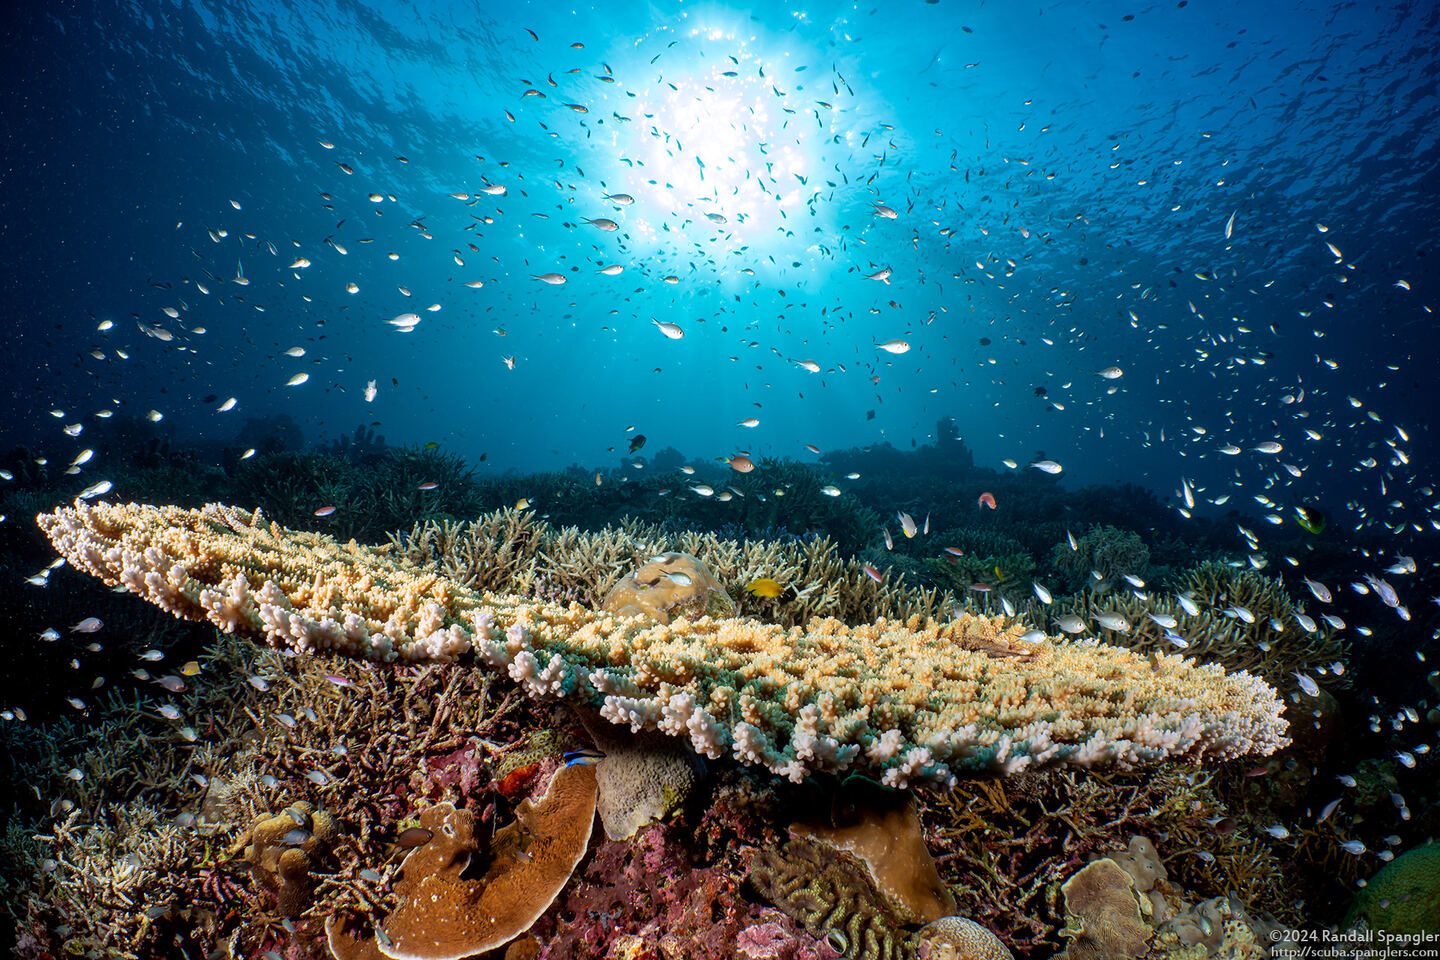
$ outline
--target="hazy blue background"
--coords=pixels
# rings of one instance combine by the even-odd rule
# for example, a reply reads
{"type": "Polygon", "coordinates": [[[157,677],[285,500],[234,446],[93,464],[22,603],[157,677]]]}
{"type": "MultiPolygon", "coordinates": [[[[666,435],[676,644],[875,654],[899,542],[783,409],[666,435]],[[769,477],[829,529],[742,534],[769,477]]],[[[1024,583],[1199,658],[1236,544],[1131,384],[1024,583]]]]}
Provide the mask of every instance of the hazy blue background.
{"type": "Polygon", "coordinates": [[[607,4],[602,12],[558,12],[551,3],[28,3],[9,13],[0,118],[0,279],[7,330],[0,440],[61,461],[92,445],[103,475],[106,405],[138,417],[155,408],[180,442],[232,443],[244,419],[289,413],[311,443],[375,422],[391,444],[436,442],[494,470],[616,464],[630,427],[698,459],[747,451],[810,458],[804,447],[926,442],[940,417],[953,416],[980,464],[1052,456],[1071,480],[1130,479],[1169,493],[1181,477],[1263,477],[1277,458],[1217,456],[1217,445],[1281,439],[1311,492],[1342,489],[1402,422],[1413,459],[1429,448],[1435,360],[1435,260],[1439,17],[1433,4],[1131,4],[607,4]],[[407,335],[383,322],[411,310],[424,319],[407,335]],[[174,332],[169,343],[142,335],[134,317],[174,332]],[[679,323],[685,339],[666,340],[651,320],[679,323]],[[873,346],[897,337],[913,348],[895,357],[873,346]],[[583,218],[613,218],[621,229],[602,233],[583,218]],[[530,278],[554,270],[570,281],[555,287],[530,278]],[[623,209],[602,199],[615,191],[636,197],[623,209]],[[889,266],[890,284],[865,278],[889,266]]]}

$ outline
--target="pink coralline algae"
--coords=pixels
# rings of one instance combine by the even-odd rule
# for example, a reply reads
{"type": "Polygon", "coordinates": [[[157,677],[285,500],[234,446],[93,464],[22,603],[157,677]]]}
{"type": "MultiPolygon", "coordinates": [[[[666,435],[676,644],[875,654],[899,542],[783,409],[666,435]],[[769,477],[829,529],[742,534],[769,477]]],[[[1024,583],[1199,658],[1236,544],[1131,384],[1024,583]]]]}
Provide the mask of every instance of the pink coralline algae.
{"type": "Polygon", "coordinates": [[[736,939],[736,956],[748,960],[837,960],[841,955],[829,941],[818,941],[797,929],[786,917],[786,922],[768,921],[756,924],[741,930],[736,939]]]}
{"type": "Polygon", "coordinates": [[[628,841],[608,841],[597,847],[572,885],[531,931],[543,945],[537,960],[560,960],[580,956],[625,956],[672,960],[730,960],[735,957],[772,958],[776,960],[832,960],[835,954],[776,911],[748,902],[740,893],[737,866],[723,862],[705,866],[690,863],[681,829],[657,823],[642,830],[628,841]]]}
{"type": "Polygon", "coordinates": [[[485,751],[478,743],[468,742],[448,752],[428,757],[423,762],[423,772],[417,772],[412,778],[412,786],[419,795],[437,799],[447,795],[447,791],[453,791],[452,796],[467,799],[479,796],[490,782],[490,774],[484,767],[485,751]]]}

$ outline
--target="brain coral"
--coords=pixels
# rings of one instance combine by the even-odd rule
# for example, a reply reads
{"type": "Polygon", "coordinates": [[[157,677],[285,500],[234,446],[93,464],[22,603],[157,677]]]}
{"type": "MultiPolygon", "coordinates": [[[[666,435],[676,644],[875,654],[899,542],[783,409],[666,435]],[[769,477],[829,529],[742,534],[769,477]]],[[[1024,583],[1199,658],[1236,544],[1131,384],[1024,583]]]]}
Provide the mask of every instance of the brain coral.
{"type": "Polygon", "coordinates": [[[849,627],[828,618],[790,629],[740,618],[684,620],[666,624],[472,590],[389,552],[281,527],[249,512],[212,504],[202,509],[78,503],[36,518],[60,553],[78,569],[123,587],[178,617],[202,620],[294,652],[327,652],[379,661],[438,662],[462,660],[504,671],[532,696],[555,695],[595,708],[606,721],[680,737],[711,758],[727,753],[798,781],[814,770],[855,769],[892,786],[954,782],[957,772],[1013,772],[1057,764],[1133,766],[1170,757],[1217,760],[1272,752],[1285,744],[1287,726],[1274,690],[1257,677],[1154,652],[1148,656],[1107,645],[1024,639],[1025,625],[965,615],[943,624],[917,618],[849,627]]]}
{"type": "Polygon", "coordinates": [[[1379,870],[1358,894],[1346,922],[1348,926],[1362,919],[1372,928],[1396,934],[1440,933],[1440,843],[1431,843],[1409,850],[1379,870]]]}

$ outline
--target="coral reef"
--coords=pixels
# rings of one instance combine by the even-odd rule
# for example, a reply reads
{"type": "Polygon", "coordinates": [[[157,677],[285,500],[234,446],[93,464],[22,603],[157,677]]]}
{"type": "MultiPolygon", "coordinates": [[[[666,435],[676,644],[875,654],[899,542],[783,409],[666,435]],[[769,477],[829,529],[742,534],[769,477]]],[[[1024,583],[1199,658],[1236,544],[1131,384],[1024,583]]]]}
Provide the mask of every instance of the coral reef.
{"type": "Polygon", "coordinates": [[[611,722],[688,738],[698,752],[713,757],[726,753],[798,780],[814,770],[853,768],[874,773],[889,786],[953,782],[957,772],[991,770],[1008,773],[1054,764],[1132,766],[1171,757],[1227,759],[1249,753],[1268,754],[1287,743],[1279,702],[1270,687],[1250,675],[1161,655],[1142,656],[1115,647],[1023,639],[1024,626],[964,615],[944,625],[912,619],[903,624],[881,622],[853,628],[828,620],[792,630],[740,619],[658,625],[471,590],[387,553],[281,527],[253,514],[213,504],[201,510],[78,503],[36,518],[57,549],[78,569],[124,587],[178,617],[201,619],[297,652],[331,651],[380,661],[445,662],[467,658],[504,670],[531,695],[555,695],[590,705],[611,722]]]}
{"type": "Polygon", "coordinates": [[[1018,953],[1045,955],[1065,948],[1057,933],[1065,918],[1052,901],[1055,890],[1085,862],[1125,847],[1140,830],[1166,836],[1171,853],[1167,873],[1208,896],[1232,891],[1246,903],[1265,903],[1299,921],[1288,906],[1306,897],[1303,874],[1284,870],[1284,860],[1239,825],[1213,789],[1217,773],[1166,763],[1142,775],[1069,771],[988,780],[965,780],[948,793],[922,797],[922,818],[942,876],[956,893],[960,913],[981,918],[1018,953]]]}
{"type": "Polygon", "coordinates": [[[1068,541],[1054,545],[1051,560],[1057,568],[1069,574],[1073,590],[1091,579],[1092,572],[1100,573],[1102,583],[1117,584],[1126,573],[1143,578],[1149,576],[1150,551],[1138,534],[1108,525],[1095,525],[1082,535],[1075,538],[1075,546],[1071,547],[1068,541]]]}
{"type": "Polygon", "coordinates": [[[434,522],[413,525],[405,535],[391,535],[390,542],[405,558],[419,564],[432,564],[441,576],[470,588],[576,599],[587,606],[599,606],[610,586],[648,558],[671,551],[691,555],[707,566],[721,583],[731,585],[738,613],[786,626],[800,625],[818,617],[834,617],[850,624],[915,616],[937,616],[954,604],[949,593],[912,585],[902,577],[889,576],[882,585],[866,574],[860,560],[841,558],[836,542],[827,536],[803,539],[729,540],[698,531],[677,532],[633,520],[592,533],[571,526],[557,530],[530,511],[510,509],[487,514],[470,523],[434,522]],[[760,577],[771,578],[788,588],[783,599],[752,596],[740,587],[760,577]]]}
{"type": "Polygon", "coordinates": [[[1121,958],[1194,958],[1215,956],[1244,960],[1260,960],[1268,955],[1274,932],[1284,929],[1269,920],[1251,915],[1237,898],[1224,895],[1192,904],[1183,890],[1171,883],[1158,851],[1146,837],[1134,836],[1125,850],[1092,861],[1061,886],[1067,923],[1064,933],[1072,938],[1064,953],[1068,960],[1117,960],[1121,958]]]}
{"type": "MultiPolygon", "coordinates": [[[[1128,630],[1116,631],[1097,626],[1096,632],[1105,639],[1141,652],[1178,652],[1224,666],[1227,670],[1245,670],[1260,676],[1283,691],[1298,690],[1294,674],[1331,663],[1345,660],[1348,648],[1335,630],[1324,624],[1316,624],[1314,630],[1303,630],[1295,616],[1305,610],[1293,602],[1280,582],[1250,570],[1240,570],[1208,561],[1188,571],[1178,589],[1198,612],[1190,613],[1177,597],[1138,592],[1089,593],[1070,602],[1057,602],[1049,611],[1054,618],[1069,613],[1093,624],[1095,615],[1105,613],[1117,614],[1129,624],[1128,630]]],[[[1321,678],[1322,684],[1339,687],[1348,683],[1341,674],[1321,678]]]]}

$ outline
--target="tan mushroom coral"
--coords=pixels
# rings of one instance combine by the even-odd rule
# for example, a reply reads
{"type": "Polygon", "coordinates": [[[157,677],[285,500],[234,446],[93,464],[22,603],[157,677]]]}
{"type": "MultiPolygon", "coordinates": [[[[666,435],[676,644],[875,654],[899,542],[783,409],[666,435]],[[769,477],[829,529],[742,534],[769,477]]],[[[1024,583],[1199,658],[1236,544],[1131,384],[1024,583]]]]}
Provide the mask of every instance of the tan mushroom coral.
{"type": "Polygon", "coordinates": [[[523,801],[516,812],[516,820],[497,832],[490,846],[488,866],[480,879],[467,879],[465,873],[480,852],[472,813],[445,802],[420,813],[421,825],[432,832],[431,840],[408,854],[393,887],[401,903],[375,934],[381,953],[393,960],[457,960],[500,947],[527,930],[560,893],[587,848],[595,813],[596,781],[592,767],[577,764],[559,769],[540,802],[523,801]]]}

